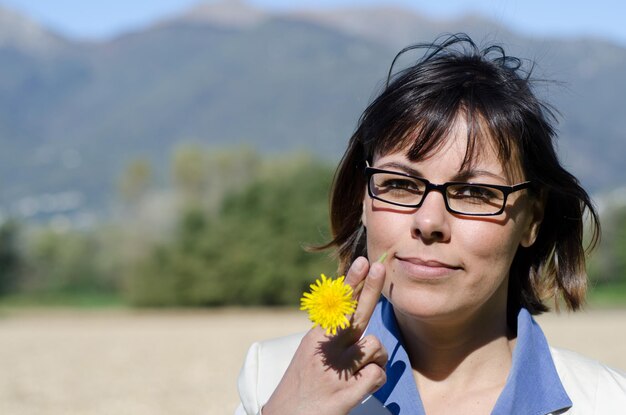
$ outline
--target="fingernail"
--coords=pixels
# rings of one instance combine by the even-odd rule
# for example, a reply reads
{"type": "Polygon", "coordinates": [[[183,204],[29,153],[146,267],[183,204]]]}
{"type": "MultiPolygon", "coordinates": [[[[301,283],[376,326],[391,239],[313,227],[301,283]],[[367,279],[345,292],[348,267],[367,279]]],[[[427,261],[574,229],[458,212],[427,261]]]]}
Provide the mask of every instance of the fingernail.
{"type": "Polygon", "coordinates": [[[352,264],[354,270],[357,272],[359,272],[363,270],[367,262],[365,258],[361,257],[359,257],[354,261],[353,266],[352,264]]]}
{"type": "Polygon", "coordinates": [[[385,260],[388,254],[387,252],[384,252],[377,261],[379,263],[383,263],[385,260]]]}
{"type": "Polygon", "coordinates": [[[384,273],[385,268],[384,265],[380,264],[380,262],[376,262],[370,267],[369,276],[371,278],[376,278],[380,276],[384,273]]]}

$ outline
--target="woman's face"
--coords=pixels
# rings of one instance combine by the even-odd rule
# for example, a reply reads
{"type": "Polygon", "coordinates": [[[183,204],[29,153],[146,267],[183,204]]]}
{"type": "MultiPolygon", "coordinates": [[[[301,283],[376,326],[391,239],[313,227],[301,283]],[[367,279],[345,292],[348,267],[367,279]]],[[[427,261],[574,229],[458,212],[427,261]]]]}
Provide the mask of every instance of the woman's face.
{"type": "MultiPolygon", "coordinates": [[[[541,216],[541,207],[536,199],[529,196],[525,189],[509,195],[505,211],[498,216],[486,217],[461,216],[447,211],[442,194],[436,191],[429,192],[420,208],[415,209],[398,207],[369,197],[366,192],[363,202],[363,222],[367,230],[367,247],[370,260],[375,260],[387,251],[385,263],[387,274],[383,293],[393,304],[397,312],[420,319],[433,320],[462,318],[478,311],[502,312],[506,308],[507,286],[510,265],[519,246],[529,246],[534,242],[541,216]]],[[[409,161],[405,150],[375,157],[372,167],[412,174],[438,184],[450,181],[462,181],[504,185],[512,185],[524,181],[521,173],[507,175],[494,150],[485,139],[478,157],[466,170],[460,171],[466,148],[466,131],[464,123],[459,122],[445,142],[444,146],[427,159],[415,162],[409,161]]]]}

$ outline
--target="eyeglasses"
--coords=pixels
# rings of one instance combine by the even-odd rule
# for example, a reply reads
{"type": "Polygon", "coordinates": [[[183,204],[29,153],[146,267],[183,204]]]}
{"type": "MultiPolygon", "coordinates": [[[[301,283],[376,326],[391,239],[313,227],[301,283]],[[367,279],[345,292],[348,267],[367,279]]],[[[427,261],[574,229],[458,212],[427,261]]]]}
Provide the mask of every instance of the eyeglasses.
{"type": "Polygon", "coordinates": [[[394,205],[412,208],[419,208],[430,191],[434,190],[439,192],[443,195],[447,211],[458,214],[474,216],[492,216],[501,214],[504,210],[508,195],[531,186],[531,182],[527,181],[511,186],[476,183],[456,182],[447,182],[443,184],[434,184],[423,178],[413,176],[404,173],[366,167],[365,172],[367,179],[369,196],[373,198],[394,205]]]}

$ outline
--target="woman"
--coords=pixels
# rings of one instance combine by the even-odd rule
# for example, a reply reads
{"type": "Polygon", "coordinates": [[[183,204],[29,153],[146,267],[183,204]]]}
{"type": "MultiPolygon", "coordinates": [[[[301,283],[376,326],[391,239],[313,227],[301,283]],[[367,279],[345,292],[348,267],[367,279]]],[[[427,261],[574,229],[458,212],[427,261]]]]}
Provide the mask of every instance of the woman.
{"type": "Polygon", "coordinates": [[[626,379],[622,374],[572,353],[550,348],[532,316],[548,310],[544,302],[551,297],[576,311],[584,301],[586,283],[582,217],[587,210],[595,240],[600,228],[588,195],[558,161],[553,144],[555,134],[551,110],[536,98],[519,59],[507,56],[499,46],[481,50],[465,35],[458,35],[428,48],[423,59],[394,75],[391,69],[387,86],[363,114],[337,172],[332,192],[331,219],[335,245],[347,283],[361,292],[351,328],[329,338],[319,326],[302,335],[255,344],[251,348],[238,382],[242,401],[237,414],[334,414],[381,413],[404,414],[618,414],[626,408],[626,379]],[[388,257],[382,263],[373,262],[384,254],[388,257]]]}

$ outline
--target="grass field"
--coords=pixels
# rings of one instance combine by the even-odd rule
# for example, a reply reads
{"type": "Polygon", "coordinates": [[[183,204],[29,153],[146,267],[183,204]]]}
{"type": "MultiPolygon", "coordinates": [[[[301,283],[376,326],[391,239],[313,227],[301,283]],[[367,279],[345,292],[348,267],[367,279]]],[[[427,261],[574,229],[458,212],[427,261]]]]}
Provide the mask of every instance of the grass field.
{"type": "MultiPolygon", "coordinates": [[[[124,310],[120,308],[87,310],[45,308],[0,311],[0,414],[29,415],[114,414],[118,415],[203,414],[232,414],[238,402],[236,378],[246,351],[251,342],[307,329],[310,325],[303,313],[292,310],[250,309],[246,310],[232,309],[208,311],[165,312],[124,310]]],[[[626,310],[603,309],[576,314],[546,315],[538,319],[552,344],[571,349],[626,371],[626,310]]]]}

